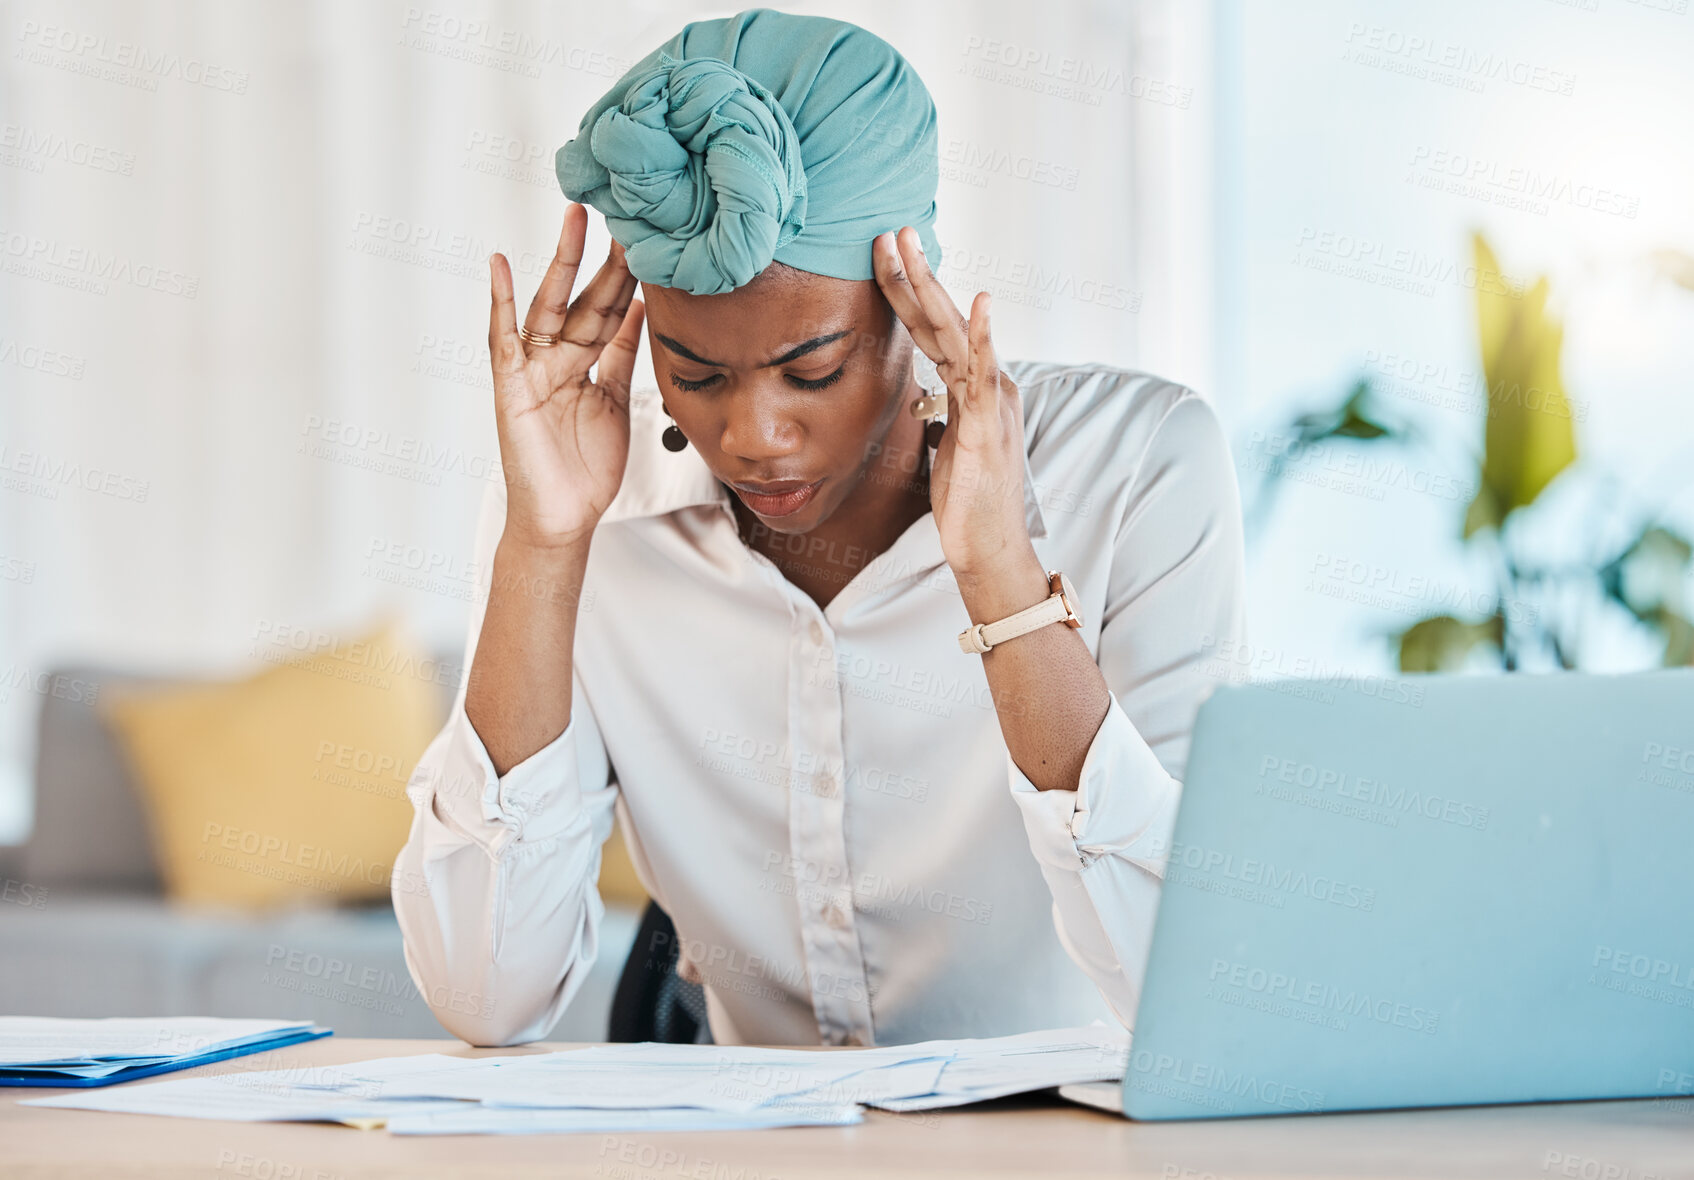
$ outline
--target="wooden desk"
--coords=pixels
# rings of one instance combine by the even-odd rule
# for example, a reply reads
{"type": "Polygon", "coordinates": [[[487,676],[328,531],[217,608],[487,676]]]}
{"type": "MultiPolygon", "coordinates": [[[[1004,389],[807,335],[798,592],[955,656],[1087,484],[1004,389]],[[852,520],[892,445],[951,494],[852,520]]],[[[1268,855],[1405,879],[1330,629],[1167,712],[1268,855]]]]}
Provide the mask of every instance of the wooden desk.
{"type": "MultiPolygon", "coordinates": [[[[401,1137],[329,1124],[249,1124],[18,1106],[17,1100],[64,1091],[0,1089],[0,1177],[240,1177],[255,1180],[352,1180],[363,1177],[592,1177],[596,1180],[770,1180],[806,1177],[1152,1177],[1164,1180],[1245,1180],[1250,1177],[1381,1176],[1634,1180],[1694,1177],[1694,1098],[1143,1124],[1041,1097],[912,1115],[869,1112],[860,1126],[644,1135],[594,1133],[532,1136],[401,1137]]],[[[512,1049],[475,1050],[458,1041],[372,1040],[332,1038],[169,1075],[306,1067],[425,1052],[478,1056],[544,1051],[570,1046],[543,1044],[512,1049]]]]}

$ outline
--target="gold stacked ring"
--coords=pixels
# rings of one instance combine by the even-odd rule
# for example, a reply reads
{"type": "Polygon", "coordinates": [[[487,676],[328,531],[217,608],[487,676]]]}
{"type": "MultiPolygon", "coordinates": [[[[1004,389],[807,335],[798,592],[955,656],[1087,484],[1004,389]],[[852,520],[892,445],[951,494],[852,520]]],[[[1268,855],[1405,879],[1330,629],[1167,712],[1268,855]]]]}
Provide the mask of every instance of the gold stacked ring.
{"type": "Polygon", "coordinates": [[[562,333],[550,334],[535,333],[524,326],[520,328],[520,336],[523,341],[535,345],[545,347],[556,345],[562,337],[562,333]]]}

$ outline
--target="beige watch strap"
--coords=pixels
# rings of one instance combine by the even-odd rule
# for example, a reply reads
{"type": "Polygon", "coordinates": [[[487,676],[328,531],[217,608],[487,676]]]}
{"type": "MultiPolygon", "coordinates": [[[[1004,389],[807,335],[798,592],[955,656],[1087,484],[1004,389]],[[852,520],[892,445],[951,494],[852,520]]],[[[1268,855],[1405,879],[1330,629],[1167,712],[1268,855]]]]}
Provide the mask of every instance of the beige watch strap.
{"type": "MultiPolygon", "coordinates": [[[[1047,625],[1067,619],[1068,612],[1061,591],[1055,589],[1047,598],[1038,603],[992,623],[975,623],[960,633],[958,639],[961,650],[968,654],[982,654],[996,645],[1047,625]]],[[[1050,571],[1050,579],[1056,576],[1050,571]]]]}

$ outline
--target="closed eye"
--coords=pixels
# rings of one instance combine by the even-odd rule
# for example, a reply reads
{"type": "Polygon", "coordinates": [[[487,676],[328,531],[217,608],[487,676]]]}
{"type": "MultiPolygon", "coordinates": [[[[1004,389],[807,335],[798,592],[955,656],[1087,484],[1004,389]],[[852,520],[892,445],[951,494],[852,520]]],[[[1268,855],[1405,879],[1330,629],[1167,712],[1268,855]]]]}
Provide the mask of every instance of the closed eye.
{"type": "Polygon", "coordinates": [[[798,388],[812,390],[823,389],[833,384],[840,379],[844,372],[844,365],[833,372],[823,377],[809,380],[792,375],[784,375],[798,388]]]}
{"type": "MultiPolygon", "coordinates": [[[[845,364],[833,372],[821,378],[811,379],[802,378],[791,374],[785,374],[788,381],[796,388],[807,390],[820,390],[836,383],[844,374],[845,364]]],[[[703,390],[722,377],[721,373],[699,380],[687,380],[672,372],[669,377],[678,389],[689,392],[703,390]]]]}
{"type": "Polygon", "coordinates": [[[705,388],[722,375],[716,374],[703,380],[695,381],[686,380],[673,373],[670,374],[672,382],[678,388],[685,391],[697,391],[705,388]]]}

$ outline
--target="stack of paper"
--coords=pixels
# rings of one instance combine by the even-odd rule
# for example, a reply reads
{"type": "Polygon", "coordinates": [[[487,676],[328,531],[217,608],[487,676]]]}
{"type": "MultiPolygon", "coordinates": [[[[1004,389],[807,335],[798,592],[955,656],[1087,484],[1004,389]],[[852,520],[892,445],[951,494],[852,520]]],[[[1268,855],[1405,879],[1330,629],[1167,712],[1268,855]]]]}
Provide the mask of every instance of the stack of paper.
{"type": "Polygon", "coordinates": [[[1128,1030],[1097,1024],[1083,1028],[1046,1031],[996,1038],[927,1043],[951,1046],[952,1056],[934,1090],[920,1096],[883,1098],[868,1104],[892,1111],[915,1111],[963,1104],[1074,1083],[1121,1080],[1126,1068],[1129,1043],[1128,1030]]]}
{"type": "Polygon", "coordinates": [[[974,1040],[938,1040],[909,1045],[838,1051],[647,1043],[521,1055],[467,1058],[434,1054],[380,1059],[319,1070],[256,1072],[166,1082],[105,1093],[36,1099],[28,1104],[247,1121],[316,1120],[387,1126],[395,1134],[442,1134],[696,1130],[855,1123],[867,1105],[900,1112],[950,1106],[1069,1083],[1122,1078],[1129,1034],[1099,1026],[974,1040]]]}
{"type": "Polygon", "coordinates": [[[32,1017],[0,1017],[0,1085],[43,1087],[98,1086],[202,1064],[330,1035],[330,1030],[314,1026],[310,1021],[198,1018],[125,1018],[79,1019],[32,1017]]]}

